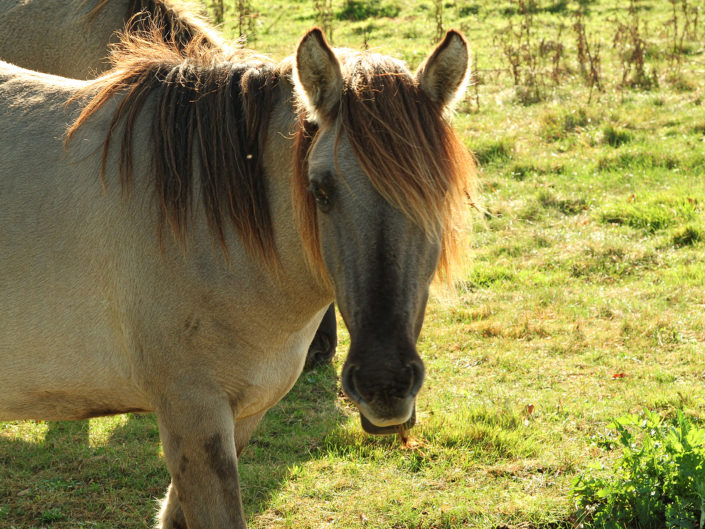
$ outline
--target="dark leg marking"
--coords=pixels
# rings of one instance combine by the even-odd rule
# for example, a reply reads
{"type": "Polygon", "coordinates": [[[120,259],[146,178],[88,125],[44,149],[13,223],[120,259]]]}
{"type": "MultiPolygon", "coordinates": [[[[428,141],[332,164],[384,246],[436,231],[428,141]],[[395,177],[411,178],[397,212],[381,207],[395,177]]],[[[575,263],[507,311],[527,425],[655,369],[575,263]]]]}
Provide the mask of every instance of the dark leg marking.
{"type": "Polygon", "coordinates": [[[182,475],[186,472],[189,461],[188,457],[184,455],[182,455],[180,459],[180,461],[178,471],[180,475],[182,475]]]}
{"type": "Polygon", "coordinates": [[[240,495],[239,480],[237,470],[236,461],[232,458],[228,456],[224,448],[223,440],[220,434],[215,434],[206,440],[204,447],[208,463],[220,481],[224,502],[231,518],[238,521],[243,522],[243,509],[240,495]]]}
{"type": "Polygon", "coordinates": [[[222,438],[219,434],[215,434],[207,440],[204,446],[208,460],[208,463],[216,474],[221,482],[232,481],[237,474],[237,469],[234,461],[227,456],[223,448],[222,438]]]}

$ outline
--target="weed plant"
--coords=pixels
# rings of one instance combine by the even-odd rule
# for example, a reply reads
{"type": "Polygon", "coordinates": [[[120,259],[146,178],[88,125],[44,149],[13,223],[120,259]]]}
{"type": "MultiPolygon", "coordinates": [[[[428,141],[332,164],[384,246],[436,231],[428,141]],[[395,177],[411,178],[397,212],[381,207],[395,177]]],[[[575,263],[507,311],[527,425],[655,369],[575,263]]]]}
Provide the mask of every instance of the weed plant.
{"type": "Polygon", "coordinates": [[[597,445],[606,451],[619,450],[619,455],[610,472],[605,474],[602,464],[589,465],[587,473],[576,478],[572,486],[572,493],[579,512],[579,519],[593,529],[618,529],[629,527],[644,529],[702,529],[705,525],[705,428],[680,412],[671,420],[664,420],[658,414],[646,411],[641,416],[627,415],[614,420],[609,426],[611,432],[598,438],[597,445]]]}
{"type": "Polygon", "coordinates": [[[581,5],[574,15],[572,27],[575,34],[577,61],[580,73],[585,82],[590,89],[590,96],[587,101],[591,100],[593,87],[602,90],[601,79],[600,56],[600,43],[595,41],[591,42],[587,33],[586,24],[583,9],[581,5]]]}
{"type": "MultiPolygon", "coordinates": [[[[537,39],[535,17],[535,0],[516,0],[516,8],[521,16],[518,25],[509,17],[506,27],[496,34],[497,43],[501,49],[505,59],[509,65],[514,84],[517,99],[523,104],[532,104],[544,99],[545,91],[545,81],[541,71],[542,57],[549,53],[549,46],[544,50],[541,42],[537,39]]],[[[560,59],[560,51],[558,51],[558,59],[560,59]]],[[[555,45],[556,50],[562,49],[555,45]]]]}
{"type": "Polygon", "coordinates": [[[648,73],[646,63],[646,50],[648,44],[646,38],[647,27],[640,13],[643,6],[644,0],[630,0],[626,18],[624,19],[617,17],[613,19],[614,27],[613,47],[617,52],[621,65],[621,86],[627,86],[647,90],[652,88],[658,84],[657,78],[654,72],[648,73]]]}
{"type": "Polygon", "coordinates": [[[401,10],[397,5],[384,1],[360,0],[345,0],[344,4],[338,12],[336,16],[338,20],[357,21],[363,21],[372,18],[377,18],[384,17],[388,18],[397,16],[401,10]]]}
{"type": "Polygon", "coordinates": [[[315,18],[315,22],[323,31],[329,41],[333,42],[332,5],[332,0],[314,0],[315,18]]]}

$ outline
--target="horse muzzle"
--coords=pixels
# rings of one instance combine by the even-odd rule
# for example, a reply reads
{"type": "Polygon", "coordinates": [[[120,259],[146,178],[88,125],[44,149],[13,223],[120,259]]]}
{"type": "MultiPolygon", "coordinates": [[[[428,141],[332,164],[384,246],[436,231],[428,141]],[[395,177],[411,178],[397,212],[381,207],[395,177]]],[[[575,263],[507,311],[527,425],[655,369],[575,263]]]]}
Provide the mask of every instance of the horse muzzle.
{"type": "Polygon", "coordinates": [[[343,370],[342,383],[344,391],[357,406],[361,417],[361,425],[366,432],[380,435],[397,433],[399,427],[409,430],[416,422],[415,407],[415,398],[422,385],[424,376],[423,364],[419,361],[407,364],[406,369],[407,375],[403,380],[404,389],[400,392],[398,386],[394,391],[370,388],[369,384],[363,384],[358,379],[359,367],[347,363],[343,370]]]}
{"type": "Polygon", "coordinates": [[[409,430],[414,426],[416,422],[415,403],[414,403],[411,416],[407,421],[402,424],[383,426],[378,426],[374,424],[360,411],[360,419],[363,430],[369,434],[376,435],[391,435],[399,433],[400,426],[404,430],[409,430]]]}

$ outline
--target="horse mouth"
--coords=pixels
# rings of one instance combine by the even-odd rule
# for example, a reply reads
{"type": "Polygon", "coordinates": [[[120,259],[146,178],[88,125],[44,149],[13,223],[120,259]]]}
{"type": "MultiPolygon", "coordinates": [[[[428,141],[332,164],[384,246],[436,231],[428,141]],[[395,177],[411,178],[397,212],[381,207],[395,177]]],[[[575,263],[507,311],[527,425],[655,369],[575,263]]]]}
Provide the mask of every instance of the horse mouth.
{"type": "Polygon", "coordinates": [[[375,425],[360,411],[361,426],[366,433],[374,435],[390,435],[399,433],[400,431],[408,431],[416,424],[415,404],[414,404],[411,415],[408,420],[401,424],[395,425],[379,426],[375,425]]]}

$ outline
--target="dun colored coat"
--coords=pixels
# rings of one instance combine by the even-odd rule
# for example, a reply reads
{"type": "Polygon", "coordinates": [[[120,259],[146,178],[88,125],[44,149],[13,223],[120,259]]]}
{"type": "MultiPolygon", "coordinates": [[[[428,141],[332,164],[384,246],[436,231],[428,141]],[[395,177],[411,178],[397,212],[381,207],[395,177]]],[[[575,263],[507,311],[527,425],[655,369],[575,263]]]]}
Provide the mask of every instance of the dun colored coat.
{"type": "Polygon", "coordinates": [[[117,32],[123,30],[127,22],[132,20],[132,30],[143,30],[153,24],[159,24],[167,41],[173,41],[177,46],[184,47],[196,36],[203,38],[205,45],[221,48],[225,44],[216,31],[189,9],[170,0],[0,0],[0,59],[25,68],[70,78],[87,79],[96,77],[110,68],[108,57],[108,46],[118,42],[117,32]]]}

